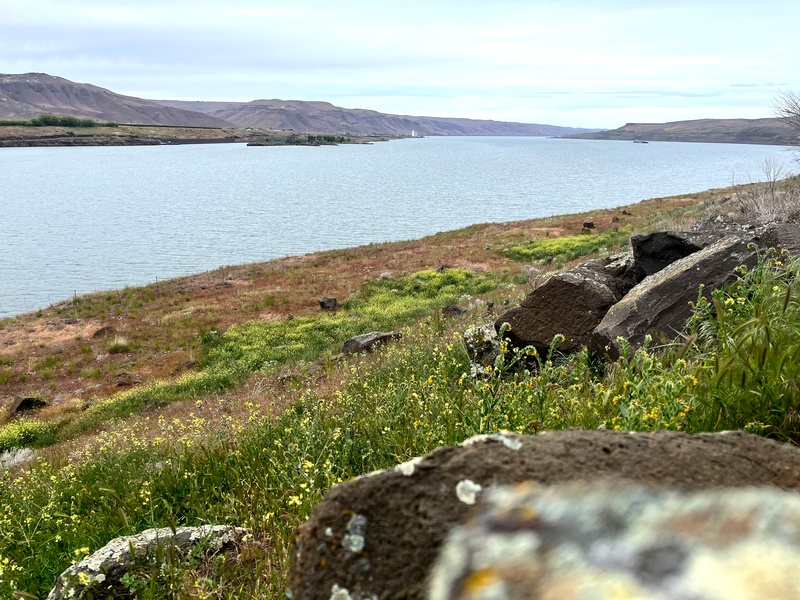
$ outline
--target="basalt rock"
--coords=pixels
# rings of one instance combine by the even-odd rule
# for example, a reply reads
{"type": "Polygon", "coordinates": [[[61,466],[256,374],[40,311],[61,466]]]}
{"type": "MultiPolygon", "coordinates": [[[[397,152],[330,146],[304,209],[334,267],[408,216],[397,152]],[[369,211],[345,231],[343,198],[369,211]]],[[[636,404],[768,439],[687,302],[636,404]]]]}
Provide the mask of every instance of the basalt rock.
{"type": "Polygon", "coordinates": [[[48,405],[47,401],[40,397],[36,396],[18,396],[12,403],[9,410],[11,416],[44,407],[48,405]]]}
{"type": "Polygon", "coordinates": [[[670,264],[704,248],[721,239],[721,234],[709,232],[688,232],[663,231],[650,234],[639,234],[631,237],[631,245],[635,263],[636,275],[636,281],[640,282],[647,276],[658,272],[670,264]]]}
{"type": "Polygon", "coordinates": [[[614,487],[626,481],[676,492],[686,492],[724,487],[769,486],[786,489],[800,489],[800,449],[741,432],[691,435],[664,431],[652,434],[608,431],[569,430],[529,436],[502,434],[474,437],[458,447],[446,447],[391,469],[345,482],[330,490],[301,530],[291,560],[289,583],[293,600],[391,598],[420,599],[426,597],[429,572],[450,529],[467,522],[484,492],[493,486],[526,482],[545,485],[574,481],[612,480],[614,487]]]}
{"type": "Polygon", "coordinates": [[[609,309],[623,297],[634,284],[632,259],[630,254],[622,254],[610,258],[593,260],[555,274],[528,294],[519,307],[509,310],[497,319],[495,326],[499,332],[504,322],[511,326],[505,336],[516,347],[533,346],[542,356],[547,353],[556,335],[560,334],[564,338],[554,346],[560,352],[577,352],[589,344],[593,330],[601,321],[609,309]]]}
{"type": "Polygon", "coordinates": [[[673,263],[653,275],[647,277],[610,309],[591,335],[590,350],[597,355],[617,359],[621,353],[617,337],[625,338],[633,347],[641,346],[647,336],[674,338],[680,333],[691,313],[690,302],[696,301],[701,284],[706,295],[737,277],[736,269],[740,266],[755,267],[758,253],[739,236],[729,236],[703,249],[673,263]]]}
{"type": "Polygon", "coordinates": [[[337,298],[327,297],[323,297],[319,299],[320,310],[329,311],[335,311],[339,306],[337,298]]]}
{"type": "Polygon", "coordinates": [[[403,335],[399,332],[378,332],[376,331],[356,336],[347,340],[343,345],[342,351],[344,354],[355,353],[370,351],[383,344],[391,340],[400,339],[403,335]]]}
{"type": "Polygon", "coordinates": [[[479,514],[464,527],[456,527],[449,536],[432,576],[429,600],[447,600],[483,598],[577,600],[625,598],[715,600],[750,599],[792,600],[800,597],[800,583],[794,567],[800,560],[800,494],[771,489],[729,489],[691,493],[656,491],[641,486],[574,483],[547,488],[529,485],[491,489],[479,514]]]}
{"type": "Polygon", "coordinates": [[[75,564],[62,573],[48,596],[48,600],[60,600],[70,598],[91,598],[95,600],[132,599],[136,597],[120,580],[130,571],[136,559],[145,560],[148,555],[154,555],[158,546],[164,548],[173,547],[182,555],[200,548],[208,556],[232,549],[248,533],[247,529],[223,525],[204,525],[199,527],[179,527],[173,532],[171,528],[149,529],[135,535],[116,538],[83,560],[75,564]]]}
{"type": "Polygon", "coordinates": [[[800,224],[794,223],[777,223],[768,226],[762,238],[763,244],[767,247],[774,248],[779,251],[785,251],[793,255],[800,255],[800,224]]]}

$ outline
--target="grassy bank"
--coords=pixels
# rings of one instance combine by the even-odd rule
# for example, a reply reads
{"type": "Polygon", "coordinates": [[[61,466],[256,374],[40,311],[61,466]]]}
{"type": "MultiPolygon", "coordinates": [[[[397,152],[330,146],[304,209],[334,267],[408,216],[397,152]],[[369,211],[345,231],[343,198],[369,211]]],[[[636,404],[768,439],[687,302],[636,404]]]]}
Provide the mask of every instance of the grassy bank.
{"type": "MultiPolygon", "coordinates": [[[[800,341],[799,264],[795,259],[768,257],[731,287],[697,303],[680,342],[628,352],[612,365],[592,364],[585,352],[568,357],[506,351],[489,378],[472,380],[460,333],[487,320],[487,302],[515,304],[533,284],[531,275],[592,252],[613,252],[628,234],[696,215],[726,193],[720,193],[644,203],[626,209],[525,223],[478,226],[413,242],[321,254],[286,263],[236,268],[193,281],[169,282],[120,294],[125,303],[113,303],[102,295],[8,322],[0,333],[11,335],[70,310],[85,309],[81,321],[119,306],[129,323],[127,361],[147,365],[155,344],[185,344],[197,357],[189,373],[149,379],[131,390],[92,399],[76,410],[46,409],[35,419],[9,421],[0,431],[7,458],[23,460],[31,453],[20,446],[43,446],[31,462],[0,475],[0,598],[16,592],[44,599],[60,571],[112,539],[151,527],[226,523],[251,528],[252,534],[232,557],[174,559],[163,569],[144,560],[126,581],[143,598],[283,598],[288,553],[295,530],[334,483],[397,463],[479,433],[506,430],[528,433],[567,427],[606,428],[645,431],[668,429],[690,432],[742,429],[796,443],[800,424],[797,415],[800,341]],[[345,338],[371,329],[401,329],[403,338],[372,354],[333,358],[345,338]],[[349,299],[337,314],[320,314],[315,298],[335,287],[349,299]],[[456,301],[469,310],[462,318],[445,317],[439,309],[456,301]],[[194,306],[191,323],[169,331],[175,313],[185,316],[187,305],[194,306]],[[580,233],[581,223],[590,215],[601,230],[588,236],[580,233]],[[305,290],[299,298],[290,299],[289,289],[305,290]]],[[[86,335],[57,355],[63,364],[111,342],[86,335]]],[[[18,380],[20,358],[14,352],[2,367],[18,380]]],[[[30,368],[44,362],[44,348],[30,344],[30,368]]]]}

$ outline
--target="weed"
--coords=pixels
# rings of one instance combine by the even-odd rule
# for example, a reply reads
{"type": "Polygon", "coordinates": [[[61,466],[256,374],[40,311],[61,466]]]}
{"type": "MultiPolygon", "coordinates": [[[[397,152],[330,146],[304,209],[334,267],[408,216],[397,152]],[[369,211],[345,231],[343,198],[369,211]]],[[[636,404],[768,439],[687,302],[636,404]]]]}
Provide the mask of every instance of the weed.
{"type": "Polygon", "coordinates": [[[120,336],[116,336],[107,343],[106,347],[107,351],[111,354],[120,354],[130,352],[131,346],[126,338],[120,336]]]}

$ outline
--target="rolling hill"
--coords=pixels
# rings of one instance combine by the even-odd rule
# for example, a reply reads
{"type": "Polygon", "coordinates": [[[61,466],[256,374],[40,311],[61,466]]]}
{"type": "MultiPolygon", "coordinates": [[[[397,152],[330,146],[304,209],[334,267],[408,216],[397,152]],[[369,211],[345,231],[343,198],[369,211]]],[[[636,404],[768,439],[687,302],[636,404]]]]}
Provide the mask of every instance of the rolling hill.
{"type": "Polygon", "coordinates": [[[447,118],[388,114],[366,109],[349,109],[336,106],[328,102],[269,99],[247,102],[207,102],[159,100],[155,101],[166,106],[200,112],[226,120],[239,127],[247,127],[278,130],[290,130],[317,133],[327,132],[356,135],[411,135],[412,130],[420,135],[464,136],[564,136],[574,133],[596,131],[592,130],[546,125],[460,118],[447,118]]]}
{"type": "Polygon", "coordinates": [[[797,131],[776,118],[763,118],[761,119],[710,119],[692,120],[661,123],[629,123],[617,129],[590,133],[583,133],[566,136],[572,138],[610,140],[625,140],[699,142],[791,145],[800,143],[797,131]]]}
{"type": "Polygon", "coordinates": [[[0,74],[0,120],[30,119],[43,114],[67,115],[107,122],[214,127],[232,127],[231,123],[214,116],[182,109],[169,107],[138,98],[122,95],[94,85],[78,83],[62,78],[41,73],[0,74]]]}

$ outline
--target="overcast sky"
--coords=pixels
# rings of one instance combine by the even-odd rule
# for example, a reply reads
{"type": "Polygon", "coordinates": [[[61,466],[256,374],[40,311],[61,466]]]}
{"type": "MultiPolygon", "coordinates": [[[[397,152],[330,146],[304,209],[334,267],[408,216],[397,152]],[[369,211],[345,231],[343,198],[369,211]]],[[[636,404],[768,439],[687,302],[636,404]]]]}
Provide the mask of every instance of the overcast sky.
{"type": "Polygon", "coordinates": [[[145,98],[161,99],[246,101],[262,98],[325,100],[350,108],[368,108],[395,114],[465,117],[613,129],[627,122],[736,117],[769,117],[777,90],[800,91],[800,1],[796,0],[481,0],[329,0],[321,1],[191,0],[0,0],[0,73],[43,72],[145,98]]]}

